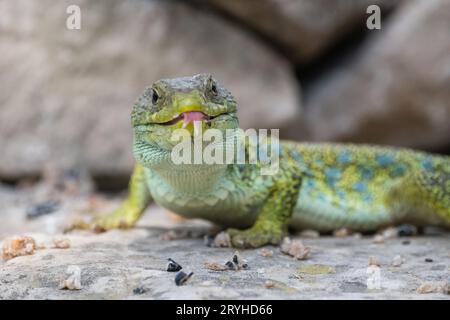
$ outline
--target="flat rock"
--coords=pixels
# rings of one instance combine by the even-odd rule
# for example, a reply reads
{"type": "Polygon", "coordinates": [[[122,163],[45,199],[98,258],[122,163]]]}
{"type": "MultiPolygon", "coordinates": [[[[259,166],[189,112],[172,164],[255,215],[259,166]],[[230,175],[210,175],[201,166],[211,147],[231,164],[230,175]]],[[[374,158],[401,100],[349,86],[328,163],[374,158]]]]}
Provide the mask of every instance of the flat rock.
{"type": "MultiPolygon", "coordinates": [[[[204,263],[208,261],[226,262],[233,255],[234,249],[207,248],[201,239],[183,239],[168,241],[159,240],[163,230],[154,227],[145,228],[141,227],[131,231],[113,231],[100,235],[80,233],[69,237],[73,245],[68,249],[51,249],[39,250],[32,256],[19,257],[0,264],[0,299],[7,299],[226,299],[322,299],[326,298],[349,299],[449,299],[442,293],[419,294],[415,290],[421,285],[421,281],[447,282],[449,261],[448,238],[416,238],[410,246],[402,245],[401,240],[393,240],[386,246],[374,246],[368,238],[363,240],[326,238],[306,240],[312,251],[310,260],[299,261],[285,255],[276,250],[271,258],[262,257],[257,250],[243,250],[240,254],[248,260],[249,270],[231,271],[212,271],[205,268],[204,263]],[[381,290],[367,290],[367,263],[369,255],[375,255],[381,258],[381,290]],[[81,290],[67,291],[58,289],[59,283],[69,265],[75,265],[81,268],[81,290]],[[174,273],[164,271],[169,257],[181,264],[186,272],[194,272],[194,276],[183,286],[177,287],[174,282],[174,273]],[[390,260],[401,251],[407,262],[399,268],[389,267],[390,260]],[[435,265],[444,265],[444,270],[433,268],[433,264],[427,263],[423,259],[431,250],[436,261],[435,265]],[[331,272],[306,272],[318,265],[331,272]],[[275,286],[269,290],[263,286],[268,281],[274,282],[275,286]]],[[[45,235],[36,234],[36,238],[45,239],[45,235]]]]}
{"type": "MultiPolygon", "coordinates": [[[[262,256],[260,250],[240,250],[240,256],[247,261],[249,269],[236,271],[215,271],[205,268],[205,262],[223,264],[231,258],[235,250],[230,248],[213,248],[205,246],[202,236],[212,226],[204,221],[175,219],[153,204],[135,229],[124,231],[115,230],[96,235],[86,231],[77,231],[64,235],[71,243],[70,248],[60,249],[50,248],[37,250],[33,255],[19,257],[6,261],[0,261],[0,299],[267,299],[449,299],[448,295],[438,292],[421,294],[416,291],[424,283],[445,283],[448,279],[450,260],[449,233],[441,233],[434,236],[421,236],[409,237],[410,245],[403,244],[405,238],[388,239],[382,244],[373,244],[371,237],[356,238],[352,237],[343,238],[323,237],[312,239],[302,239],[303,243],[312,249],[307,259],[300,261],[282,253],[279,248],[268,246],[273,252],[272,256],[262,256]],[[78,266],[81,270],[81,290],[60,290],[59,286],[69,266],[78,266]],[[175,274],[166,271],[168,257],[183,266],[183,272],[194,272],[193,277],[181,287],[174,284],[175,274]],[[171,240],[163,240],[168,230],[178,230],[184,237],[171,240]],[[368,273],[369,259],[377,259],[380,273],[368,273]],[[400,267],[391,267],[391,261],[399,254],[405,261],[400,267]],[[369,276],[373,284],[379,281],[380,289],[368,290],[367,285],[369,276]],[[425,258],[431,258],[433,262],[426,262],[425,258]]],[[[86,211],[86,203],[92,202],[92,198],[67,198],[59,212],[30,221],[25,219],[25,209],[31,195],[26,192],[16,192],[14,196],[0,188],[0,198],[2,202],[0,241],[14,234],[29,235],[39,243],[51,243],[55,237],[61,237],[60,232],[63,220],[68,220],[72,213],[79,215],[86,211]]],[[[120,199],[112,198],[109,204],[111,208],[115,207],[120,199]]]]}

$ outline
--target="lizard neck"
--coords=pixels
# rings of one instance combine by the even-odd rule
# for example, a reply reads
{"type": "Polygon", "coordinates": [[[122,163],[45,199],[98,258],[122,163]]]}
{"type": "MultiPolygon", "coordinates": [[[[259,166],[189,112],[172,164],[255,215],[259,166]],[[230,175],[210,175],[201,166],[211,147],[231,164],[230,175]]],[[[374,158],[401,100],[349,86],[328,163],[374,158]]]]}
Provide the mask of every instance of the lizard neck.
{"type": "Polygon", "coordinates": [[[153,176],[155,175],[168,185],[174,193],[187,194],[203,194],[211,192],[215,187],[227,170],[228,165],[224,164],[174,164],[171,158],[170,151],[164,150],[156,146],[148,144],[142,144],[136,143],[134,147],[134,153],[137,161],[141,163],[144,167],[148,168],[153,176]]]}
{"type": "Polygon", "coordinates": [[[157,175],[169,185],[174,192],[182,194],[206,194],[214,190],[218,182],[225,173],[227,166],[225,165],[177,165],[176,168],[169,169],[163,168],[153,169],[153,174],[157,175]]]}

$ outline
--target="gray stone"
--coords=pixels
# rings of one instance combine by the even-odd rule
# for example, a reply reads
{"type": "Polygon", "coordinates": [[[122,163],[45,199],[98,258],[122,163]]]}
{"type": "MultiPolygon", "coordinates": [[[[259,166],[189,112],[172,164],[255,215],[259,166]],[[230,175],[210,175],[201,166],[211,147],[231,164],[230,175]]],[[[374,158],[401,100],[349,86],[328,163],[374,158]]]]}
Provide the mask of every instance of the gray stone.
{"type": "Polygon", "coordinates": [[[370,36],[371,40],[366,43],[355,57],[320,80],[309,95],[307,106],[308,113],[304,114],[303,118],[314,140],[337,140],[376,143],[431,149],[443,148],[450,143],[450,38],[448,32],[450,28],[450,2],[442,0],[434,1],[407,1],[386,21],[382,23],[382,30],[370,36]]]}
{"type": "Polygon", "coordinates": [[[196,0],[196,2],[210,5],[232,16],[242,24],[247,26],[262,35],[271,42],[277,45],[295,62],[306,62],[317,56],[330,46],[336,43],[344,35],[364,26],[368,16],[366,12],[368,5],[378,5],[383,9],[392,9],[400,0],[358,0],[354,1],[344,0],[301,0],[251,0],[241,1],[219,0],[196,0]]]}
{"type": "Polygon", "coordinates": [[[0,178],[13,178],[38,174],[48,161],[61,168],[79,167],[86,168],[96,175],[116,175],[128,173],[133,165],[131,141],[130,111],[134,101],[147,85],[160,78],[190,75],[202,72],[210,72],[234,93],[241,107],[239,113],[243,127],[280,127],[300,110],[297,85],[286,61],[252,36],[214,15],[200,11],[180,2],[159,1],[81,0],[75,2],[81,7],[81,30],[67,30],[66,25],[66,7],[74,2],[44,0],[36,2],[18,0],[0,2],[2,15],[0,22],[0,145],[2,149],[0,160],[0,178]]]}

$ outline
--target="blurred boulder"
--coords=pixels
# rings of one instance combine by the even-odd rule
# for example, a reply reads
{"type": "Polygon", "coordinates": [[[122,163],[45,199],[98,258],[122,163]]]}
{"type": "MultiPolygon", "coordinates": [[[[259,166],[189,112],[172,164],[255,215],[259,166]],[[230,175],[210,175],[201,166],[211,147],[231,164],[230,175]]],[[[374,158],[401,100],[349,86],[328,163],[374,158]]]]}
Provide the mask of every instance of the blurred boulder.
{"type": "Polygon", "coordinates": [[[401,8],[386,21],[382,21],[382,30],[372,34],[356,56],[333,72],[327,75],[315,85],[306,104],[307,113],[303,118],[307,124],[314,140],[336,140],[380,143],[423,148],[432,150],[442,148],[450,143],[450,1],[446,0],[420,1],[406,1],[401,8]]]}
{"type": "Polygon", "coordinates": [[[279,128],[299,111],[298,87],[287,62],[277,54],[244,31],[212,14],[200,11],[180,2],[148,0],[121,1],[117,0],[80,0],[60,1],[44,0],[38,1],[16,0],[12,1],[0,1],[0,84],[0,147],[0,177],[12,178],[37,174],[49,162],[62,168],[78,167],[87,168],[95,175],[127,174],[133,165],[131,128],[129,118],[132,104],[145,87],[160,78],[190,75],[202,72],[210,72],[234,93],[241,107],[239,112],[242,127],[272,127],[279,128]],[[81,30],[66,29],[67,5],[78,4],[81,9],[81,30]]]}
{"type": "Polygon", "coordinates": [[[366,10],[369,5],[377,5],[386,10],[394,7],[401,0],[278,0],[249,0],[241,1],[219,0],[188,0],[211,6],[238,20],[241,24],[249,27],[276,45],[295,62],[304,63],[319,55],[326,49],[336,43],[340,38],[356,29],[364,27],[368,16],[366,10]]]}

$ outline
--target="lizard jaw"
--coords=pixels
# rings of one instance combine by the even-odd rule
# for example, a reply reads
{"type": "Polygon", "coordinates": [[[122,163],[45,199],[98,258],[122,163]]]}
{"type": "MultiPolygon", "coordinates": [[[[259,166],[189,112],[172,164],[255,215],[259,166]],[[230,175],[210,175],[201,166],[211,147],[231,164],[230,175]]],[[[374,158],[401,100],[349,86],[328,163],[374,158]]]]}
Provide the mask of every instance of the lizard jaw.
{"type": "Polygon", "coordinates": [[[204,113],[200,111],[187,111],[181,113],[171,120],[167,122],[163,123],[160,123],[160,125],[171,126],[169,125],[174,125],[180,122],[180,121],[184,121],[181,127],[181,129],[186,129],[190,123],[192,123],[194,136],[198,135],[202,126],[202,121],[211,119],[210,118],[210,117],[204,113]]]}
{"type": "Polygon", "coordinates": [[[158,123],[161,125],[172,125],[178,123],[179,121],[183,121],[182,129],[183,128],[185,128],[189,123],[197,121],[209,120],[209,119],[213,118],[200,111],[186,111],[188,112],[183,112],[174,117],[173,119],[163,123],[158,123]]]}

